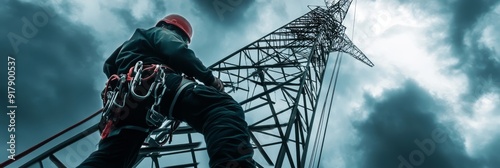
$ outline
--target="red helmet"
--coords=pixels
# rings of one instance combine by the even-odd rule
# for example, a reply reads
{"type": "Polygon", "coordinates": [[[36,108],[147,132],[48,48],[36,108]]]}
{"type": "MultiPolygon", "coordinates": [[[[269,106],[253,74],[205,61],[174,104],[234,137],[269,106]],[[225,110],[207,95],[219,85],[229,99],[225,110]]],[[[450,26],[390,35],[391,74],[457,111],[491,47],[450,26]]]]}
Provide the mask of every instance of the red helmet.
{"type": "Polygon", "coordinates": [[[193,34],[192,28],[189,22],[183,17],[179,15],[175,14],[172,14],[168,15],[161,20],[159,21],[157,25],[162,21],[166,23],[171,24],[181,29],[188,37],[188,41],[190,42],[193,34]]]}

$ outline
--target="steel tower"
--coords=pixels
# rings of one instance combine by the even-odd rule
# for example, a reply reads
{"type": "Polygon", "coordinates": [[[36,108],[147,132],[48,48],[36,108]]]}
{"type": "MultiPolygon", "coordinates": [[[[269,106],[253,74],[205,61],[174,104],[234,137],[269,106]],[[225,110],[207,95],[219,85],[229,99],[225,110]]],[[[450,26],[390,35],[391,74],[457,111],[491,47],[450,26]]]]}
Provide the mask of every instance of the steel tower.
{"type": "MultiPolygon", "coordinates": [[[[324,7],[317,7],[300,17],[279,28],[250,44],[234,52],[209,67],[224,81],[226,91],[240,102],[245,111],[251,132],[251,141],[254,148],[255,158],[259,167],[305,167],[310,144],[314,140],[312,134],[321,90],[330,52],[344,52],[371,67],[374,65],[359,48],[355,46],[345,33],[346,28],[342,23],[353,0],[341,0],[334,3],[329,3],[324,7]]],[[[180,128],[174,133],[174,143],[161,146],[148,146],[141,149],[140,156],[137,165],[146,160],[151,159],[152,165],[172,167],[199,167],[200,156],[206,150],[202,137],[187,125],[182,124],[180,128]],[[181,155],[190,156],[187,162],[181,163],[175,163],[168,160],[175,160],[181,155]]],[[[23,167],[30,167],[34,165],[42,165],[48,162],[59,167],[66,166],[60,158],[56,157],[56,153],[87,136],[95,134],[98,127],[94,126],[59,144],[24,164],[23,167]]],[[[165,132],[156,132],[153,136],[161,134],[165,132]]]]}
{"type": "Polygon", "coordinates": [[[313,126],[321,88],[330,52],[342,52],[347,53],[371,67],[375,65],[363,54],[359,48],[355,46],[345,33],[346,26],[341,25],[353,0],[341,0],[336,3],[330,4],[325,8],[317,7],[309,12],[259,39],[214,64],[210,67],[217,71],[220,78],[224,80],[227,90],[234,95],[248,95],[240,102],[246,111],[247,116],[252,116],[249,122],[252,133],[252,141],[256,147],[256,154],[260,154],[268,164],[278,167],[304,167],[308,149],[310,144],[313,126]]]}

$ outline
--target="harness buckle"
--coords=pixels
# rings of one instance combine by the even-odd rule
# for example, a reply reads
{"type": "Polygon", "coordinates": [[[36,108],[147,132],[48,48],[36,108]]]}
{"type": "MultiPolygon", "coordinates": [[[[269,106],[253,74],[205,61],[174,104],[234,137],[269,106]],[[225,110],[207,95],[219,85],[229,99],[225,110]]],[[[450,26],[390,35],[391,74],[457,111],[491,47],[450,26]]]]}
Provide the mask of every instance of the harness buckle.
{"type": "Polygon", "coordinates": [[[150,123],[151,125],[156,127],[160,127],[165,120],[166,119],[163,115],[158,112],[153,108],[153,107],[148,110],[146,120],[149,126],[150,123]]]}

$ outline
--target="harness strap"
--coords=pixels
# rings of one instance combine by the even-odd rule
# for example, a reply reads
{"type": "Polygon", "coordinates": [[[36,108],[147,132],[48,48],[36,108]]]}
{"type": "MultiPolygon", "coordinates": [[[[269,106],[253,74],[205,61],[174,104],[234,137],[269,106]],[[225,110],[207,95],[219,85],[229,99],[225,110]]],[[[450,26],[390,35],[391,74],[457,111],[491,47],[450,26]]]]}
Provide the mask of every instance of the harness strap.
{"type": "Polygon", "coordinates": [[[195,84],[197,82],[192,82],[194,81],[188,79],[182,78],[181,82],[171,103],[168,113],[168,119],[173,119],[172,115],[175,104],[176,103],[178,98],[179,98],[180,93],[189,85],[191,84],[195,84]]]}

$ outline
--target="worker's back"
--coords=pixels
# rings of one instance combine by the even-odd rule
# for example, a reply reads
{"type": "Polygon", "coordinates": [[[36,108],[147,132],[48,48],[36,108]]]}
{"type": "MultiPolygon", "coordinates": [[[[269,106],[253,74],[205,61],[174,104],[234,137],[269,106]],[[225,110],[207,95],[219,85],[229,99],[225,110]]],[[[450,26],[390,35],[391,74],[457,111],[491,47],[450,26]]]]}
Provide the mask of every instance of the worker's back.
{"type": "Polygon", "coordinates": [[[174,27],[165,28],[163,27],[155,27],[148,29],[136,29],[131,38],[118,47],[106,61],[103,70],[107,77],[109,77],[113,74],[127,73],[130,67],[134,66],[137,61],[141,60],[145,64],[164,64],[176,71],[197,79],[205,84],[210,85],[214,81],[214,77],[209,69],[207,69],[204,65],[196,56],[192,50],[188,48],[188,39],[181,35],[181,30],[174,27]]]}
{"type": "MultiPolygon", "coordinates": [[[[177,34],[171,30],[160,28],[162,27],[154,27],[149,29],[137,29],[132,36],[113,52],[111,56],[107,59],[104,65],[104,72],[108,77],[113,74],[126,73],[135,63],[140,60],[147,64],[168,64],[168,61],[165,56],[162,55],[162,53],[158,53],[156,47],[154,43],[155,39],[155,35],[159,33],[165,34],[169,41],[178,41],[175,43],[179,46],[181,37],[177,34]]],[[[167,39],[163,39],[161,40],[167,41],[167,39]]]]}

